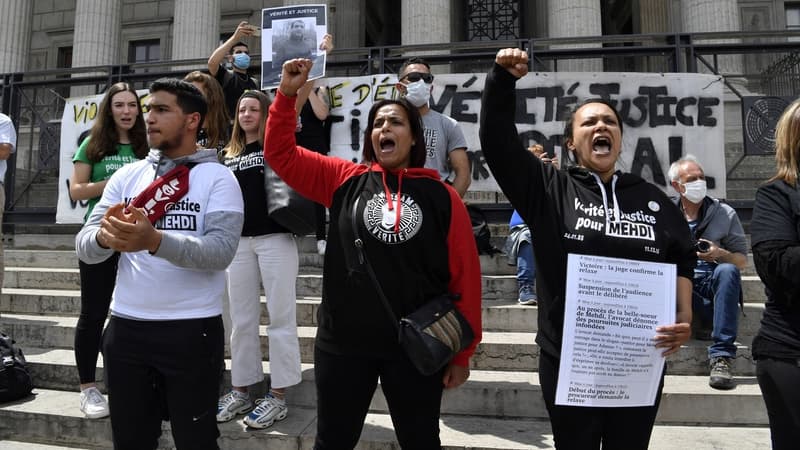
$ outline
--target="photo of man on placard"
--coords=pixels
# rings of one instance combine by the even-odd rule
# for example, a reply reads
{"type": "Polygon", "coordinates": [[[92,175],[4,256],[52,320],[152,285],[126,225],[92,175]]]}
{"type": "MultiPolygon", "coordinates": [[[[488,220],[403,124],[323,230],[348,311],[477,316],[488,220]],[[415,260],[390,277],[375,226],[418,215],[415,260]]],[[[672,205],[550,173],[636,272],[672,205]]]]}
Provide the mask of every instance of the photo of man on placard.
{"type": "Polygon", "coordinates": [[[273,54],[272,63],[272,68],[280,68],[286,60],[297,58],[302,58],[315,59],[317,49],[315,25],[311,19],[297,19],[283,20],[277,20],[273,21],[272,49],[273,54]]]}

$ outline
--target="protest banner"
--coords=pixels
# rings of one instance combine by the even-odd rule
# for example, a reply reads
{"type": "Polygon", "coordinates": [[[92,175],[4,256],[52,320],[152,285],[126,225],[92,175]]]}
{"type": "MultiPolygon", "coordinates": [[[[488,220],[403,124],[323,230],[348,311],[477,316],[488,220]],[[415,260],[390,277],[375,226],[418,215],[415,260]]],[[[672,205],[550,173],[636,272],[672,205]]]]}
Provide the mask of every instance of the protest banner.
{"type": "MultiPolygon", "coordinates": [[[[669,164],[687,153],[693,153],[703,165],[709,186],[709,195],[724,198],[726,172],[724,150],[723,83],[717,75],[689,74],[611,73],[537,73],[529,74],[517,82],[517,129],[524,144],[541,143],[549,154],[557,153],[563,165],[570,159],[561,145],[564,123],[573,107],[586,98],[604,97],[614,102],[623,119],[623,145],[618,166],[621,170],[634,173],[668,191],[667,173],[669,164]]],[[[331,155],[360,162],[362,143],[369,109],[376,100],[398,97],[395,73],[342,78],[327,78],[317,82],[328,86],[331,129],[331,155]]],[[[479,139],[480,100],[485,78],[485,74],[440,74],[434,78],[430,107],[459,121],[467,141],[472,180],[470,191],[499,192],[498,188],[483,157],[479,139]]],[[[71,173],[71,157],[77,147],[75,141],[82,130],[89,128],[101,96],[68,99],[62,124],[61,161],[57,222],[80,222],[84,212],[68,212],[73,206],[65,185],[71,173]]]]}

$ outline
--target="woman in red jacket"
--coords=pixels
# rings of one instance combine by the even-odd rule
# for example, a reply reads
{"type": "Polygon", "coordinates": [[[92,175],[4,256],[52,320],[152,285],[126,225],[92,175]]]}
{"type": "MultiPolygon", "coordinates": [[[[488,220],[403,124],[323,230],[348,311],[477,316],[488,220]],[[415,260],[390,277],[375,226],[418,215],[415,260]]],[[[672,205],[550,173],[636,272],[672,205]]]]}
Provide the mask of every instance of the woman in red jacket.
{"type": "Polygon", "coordinates": [[[401,448],[413,449],[439,449],[439,413],[443,388],[455,388],[469,377],[469,359],[480,340],[480,267],[468,213],[455,189],[441,182],[437,171],[424,168],[425,144],[418,110],[403,100],[381,100],[371,107],[364,136],[363,164],[318,154],[296,145],[294,97],[307,78],[311,60],[295,59],[284,63],[280,87],[269,112],[264,145],[265,158],[278,175],[299,193],[330,208],[330,229],[325,257],[322,301],[319,311],[314,361],[318,412],[316,450],[353,448],[357,444],[379,377],[401,448]],[[363,243],[363,249],[396,316],[402,318],[439,294],[450,293],[461,297],[455,304],[471,325],[476,337],[470,346],[458,354],[441,372],[428,376],[419,373],[398,344],[396,329],[380,300],[371,278],[366,274],[356,251],[354,226],[363,243]]]}

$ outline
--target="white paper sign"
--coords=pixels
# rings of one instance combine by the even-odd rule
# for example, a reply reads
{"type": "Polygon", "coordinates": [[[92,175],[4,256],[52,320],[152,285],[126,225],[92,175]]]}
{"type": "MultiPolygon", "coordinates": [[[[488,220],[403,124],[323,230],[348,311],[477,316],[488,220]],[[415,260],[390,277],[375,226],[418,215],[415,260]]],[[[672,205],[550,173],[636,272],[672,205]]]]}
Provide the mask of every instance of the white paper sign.
{"type": "Polygon", "coordinates": [[[675,323],[676,293],[676,265],[605,257],[571,254],[568,258],[565,312],[561,358],[555,404],[559,405],[609,407],[650,406],[654,403],[664,365],[663,349],[655,348],[653,339],[656,326],[675,323]]]}
{"type": "Polygon", "coordinates": [[[282,66],[285,61],[295,58],[307,58],[314,61],[309,77],[310,81],[324,76],[326,63],[326,52],[318,49],[327,31],[327,10],[325,4],[308,4],[274,8],[266,8],[262,10],[262,28],[261,32],[262,58],[261,90],[279,86],[282,66]]]}

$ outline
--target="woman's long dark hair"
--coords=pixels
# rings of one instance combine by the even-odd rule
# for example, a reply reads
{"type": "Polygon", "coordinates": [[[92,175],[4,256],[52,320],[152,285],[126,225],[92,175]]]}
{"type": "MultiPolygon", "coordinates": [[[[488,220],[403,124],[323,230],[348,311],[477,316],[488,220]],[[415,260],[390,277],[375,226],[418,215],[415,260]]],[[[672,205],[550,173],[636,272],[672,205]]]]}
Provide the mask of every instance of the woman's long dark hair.
{"type": "Polygon", "coordinates": [[[376,114],[381,107],[394,104],[398,105],[405,110],[411,127],[413,142],[409,156],[409,167],[416,168],[424,167],[426,159],[426,145],[423,130],[423,126],[421,117],[417,108],[412,105],[405,99],[385,99],[379,101],[372,106],[369,112],[367,122],[367,126],[364,133],[364,140],[362,157],[364,162],[378,162],[375,151],[372,144],[371,135],[376,114]]]}
{"type": "Polygon", "coordinates": [[[123,82],[112,84],[101,102],[96,120],[91,129],[90,138],[86,150],[86,155],[89,160],[94,163],[101,161],[104,157],[117,154],[117,146],[120,140],[119,133],[113,118],[112,107],[112,99],[118,93],[126,91],[132,93],[136,99],[138,113],[133,126],[127,133],[136,158],[142,159],[147,155],[149,148],[147,141],[145,120],[140,100],[135,90],[130,84],[123,82]]]}

